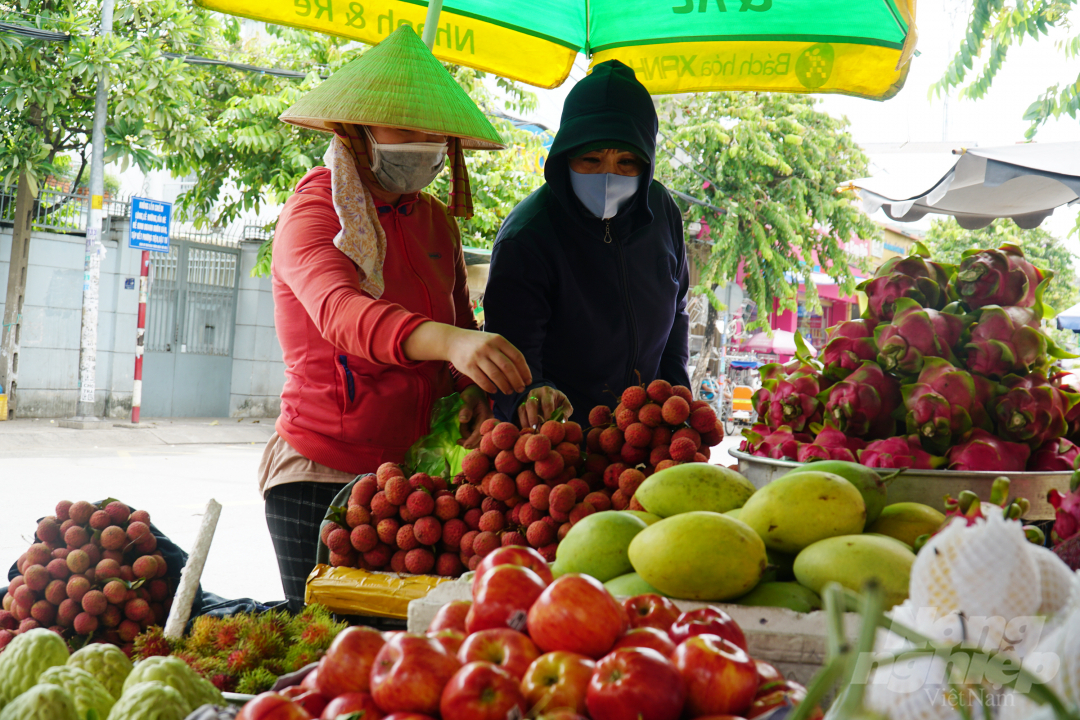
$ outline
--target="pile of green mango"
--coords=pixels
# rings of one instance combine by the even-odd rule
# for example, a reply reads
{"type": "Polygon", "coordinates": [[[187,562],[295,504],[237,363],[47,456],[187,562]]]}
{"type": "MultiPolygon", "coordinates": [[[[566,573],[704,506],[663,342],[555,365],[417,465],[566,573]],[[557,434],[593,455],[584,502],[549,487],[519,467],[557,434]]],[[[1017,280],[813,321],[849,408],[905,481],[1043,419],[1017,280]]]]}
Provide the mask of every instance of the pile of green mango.
{"type": "Polygon", "coordinates": [[[914,503],[887,504],[887,481],[871,468],[841,461],[824,461],[801,466],[757,490],[743,475],[724,467],[700,463],[681,464],[649,476],[634,495],[646,512],[610,511],[591,514],[574,525],[558,547],[554,574],[583,573],[598,578],[616,596],[656,593],[677,599],[732,602],[752,606],[784,607],[808,613],[821,607],[819,594],[826,583],[835,582],[856,591],[873,579],[883,588],[890,607],[907,599],[910,571],[916,555],[911,547],[919,536],[938,530],[946,516],[931,507],[914,503]]]}

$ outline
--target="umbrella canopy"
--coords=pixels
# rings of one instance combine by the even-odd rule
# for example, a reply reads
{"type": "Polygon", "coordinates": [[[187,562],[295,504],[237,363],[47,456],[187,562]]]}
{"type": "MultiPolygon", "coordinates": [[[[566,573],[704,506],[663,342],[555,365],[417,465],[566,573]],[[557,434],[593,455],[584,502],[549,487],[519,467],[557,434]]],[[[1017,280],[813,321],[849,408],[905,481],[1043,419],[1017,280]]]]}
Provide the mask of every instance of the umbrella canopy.
{"type": "Polygon", "coordinates": [[[1060,313],[1056,317],[1056,322],[1058,330],[1071,330],[1076,332],[1080,332],[1080,304],[1077,304],[1060,313]]]}
{"type": "MultiPolygon", "coordinates": [[[[745,349],[756,352],[790,356],[795,354],[797,350],[795,334],[789,331],[774,330],[771,339],[765,331],[752,336],[744,347],[745,349]]],[[[817,350],[807,342],[806,346],[812,358],[817,356],[817,350]]]]}
{"type": "MultiPolygon", "coordinates": [[[[729,90],[842,93],[878,99],[890,97],[902,87],[916,43],[915,0],[862,0],[856,3],[816,0],[672,0],[657,2],[618,0],[535,0],[531,2],[504,2],[493,0],[432,0],[432,15],[438,16],[432,50],[439,59],[545,88],[559,86],[567,77],[577,55],[584,52],[596,64],[615,58],[634,68],[638,78],[652,94],[729,90]]],[[[421,33],[429,15],[427,0],[196,0],[204,8],[272,23],[309,29],[376,44],[404,23],[421,33]]]]}
{"type": "Polygon", "coordinates": [[[858,191],[869,213],[881,208],[891,219],[912,223],[930,213],[955,216],[959,224],[966,229],[976,229],[987,226],[996,218],[1011,218],[1018,226],[1028,229],[1036,227],[1059,206],[1075,202],[1080,196],[1080,142],[1047,144],[1024,144],[990,148],[972,148],[954,152],[954,156],[942,155],[938,160],[909,173],[852,180],[843,187],[858,191]]]}

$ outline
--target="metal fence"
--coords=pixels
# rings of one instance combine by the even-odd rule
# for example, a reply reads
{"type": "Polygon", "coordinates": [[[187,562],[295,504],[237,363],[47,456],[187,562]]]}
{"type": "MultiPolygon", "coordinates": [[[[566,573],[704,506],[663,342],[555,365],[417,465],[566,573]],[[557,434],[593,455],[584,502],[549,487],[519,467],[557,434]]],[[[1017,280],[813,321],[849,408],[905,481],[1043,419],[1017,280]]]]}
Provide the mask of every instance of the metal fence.
{"type": "MultiPolygon", "coordinates": [[[[42,189],[33,204],[33,229],[64,234],[85,234],[89,213],[89,199],[87,195],[68,193],[53,189],[42,189]]],[[[189,223],[174,222],[171,231],[172,239],[226,247],[235,247],[243,240],[268,240],[272,234],[261,225],[246,225],[227,228],[195,228],[189,223]]],[[[107,236],[110,230],[119,230],[129,222],[131,199],[110,197],[105,199],[103,236],[107,236]]],[[[0,187],[0,226],[12,227],[15,211],[15,193],[13,188],[5,190],[0,187]]]]}

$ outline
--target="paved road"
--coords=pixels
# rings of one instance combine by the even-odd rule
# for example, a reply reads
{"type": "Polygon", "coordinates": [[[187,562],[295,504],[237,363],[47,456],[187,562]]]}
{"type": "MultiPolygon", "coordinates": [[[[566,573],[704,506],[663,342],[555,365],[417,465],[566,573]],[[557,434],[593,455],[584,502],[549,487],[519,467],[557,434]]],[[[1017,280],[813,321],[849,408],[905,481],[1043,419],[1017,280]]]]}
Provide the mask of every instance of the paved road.
{"type": "MultiPolygon", "coordinates": [[[[43,421],[0,422],[0,486],[7,494],[0,504],[0,567],[9,567],[30,544],[36,519],[51,512],[59,499],[95,501],[113,496],[133,506],[148,510],[156,526],[183,548],[191,549],[207,499],[214,498],[224,506],[204,573],[202,586],[210,591],[229,598],[249,597],[265,602],[284,598],[255,480],[264,440],[272,431],[272,425],[224,420],[159,421],[142,429],[65,430],[43,421]]],[[[738,438],[727,438],[712,462],[732,463],[725,450],[737,446],[738,438]]]]}

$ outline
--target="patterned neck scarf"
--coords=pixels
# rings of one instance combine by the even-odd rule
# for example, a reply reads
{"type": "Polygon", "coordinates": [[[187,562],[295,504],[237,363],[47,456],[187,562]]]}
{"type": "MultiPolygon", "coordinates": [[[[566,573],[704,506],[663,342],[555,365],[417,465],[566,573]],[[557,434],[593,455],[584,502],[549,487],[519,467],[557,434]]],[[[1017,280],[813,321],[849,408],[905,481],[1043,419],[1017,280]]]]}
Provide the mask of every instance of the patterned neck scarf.
{"type": "MultiPolygon", "coordinates": [[[[324,163],[331,171],[331,180],[333,204],[342,228],[334,239],[334,244],[359,266],[361,289],[378,300],[384,290],[382,271],[387,245],[385,233],[380,223],[374,197],[385,193],[370,167],[370,159],[360,125],[338,124],[334,127],[335,135],[324,157],[324,163]]],[[[462,144],[459,138],[449,137],[448,142],[448,161],[451,172],[451,187],[448,202],[448,211],[452,217],[470,218],[473,214],[472,196],[462,144]]]]}

